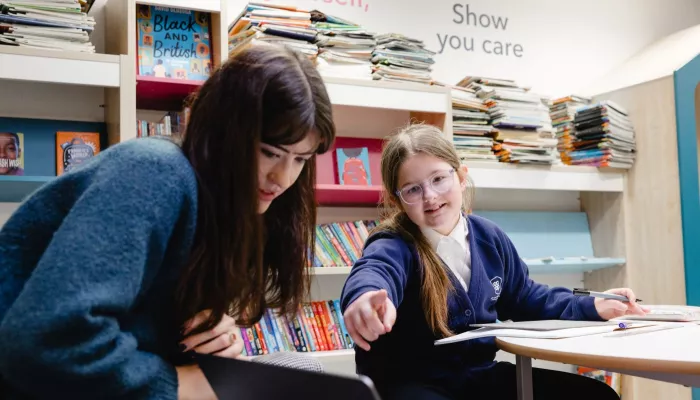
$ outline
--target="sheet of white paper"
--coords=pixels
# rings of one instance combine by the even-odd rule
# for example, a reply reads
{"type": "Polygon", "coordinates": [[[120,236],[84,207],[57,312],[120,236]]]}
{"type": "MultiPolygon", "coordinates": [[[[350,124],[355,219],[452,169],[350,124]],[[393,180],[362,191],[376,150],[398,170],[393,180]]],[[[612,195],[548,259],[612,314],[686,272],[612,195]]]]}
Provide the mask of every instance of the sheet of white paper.
{"type": "Polygon", "coordinates": [[[599,326],[543,331],[539,331],[515,329],[505,329],[483,328],[466,332],[447,338],[442,339],[435,341],[435,345],[442,345],[469,340],[485,337],[516,337],[529,338],[558,339],[598,334],[611,332],[619,328],[617,325],[607,325],[603,326],[599,326]]]}

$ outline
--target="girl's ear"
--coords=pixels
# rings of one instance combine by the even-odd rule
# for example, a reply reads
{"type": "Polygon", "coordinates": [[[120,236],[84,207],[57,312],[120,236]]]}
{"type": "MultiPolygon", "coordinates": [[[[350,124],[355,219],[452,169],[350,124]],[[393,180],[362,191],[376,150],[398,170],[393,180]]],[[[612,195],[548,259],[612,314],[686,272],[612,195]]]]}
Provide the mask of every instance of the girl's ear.
{"type": "Polygon", "coordinates": [[[468,169],[466,165],[461,165],[459,169],[457,170],[459,178],[460,184],[460,186],[462,190],[466,189],[468,169]]]}

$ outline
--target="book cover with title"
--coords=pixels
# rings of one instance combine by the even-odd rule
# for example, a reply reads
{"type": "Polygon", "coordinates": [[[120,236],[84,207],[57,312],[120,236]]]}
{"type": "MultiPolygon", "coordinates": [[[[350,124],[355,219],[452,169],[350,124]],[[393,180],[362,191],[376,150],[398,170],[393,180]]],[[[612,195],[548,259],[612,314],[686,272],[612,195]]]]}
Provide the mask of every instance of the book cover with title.
{"type": "Polygon", "coordinates": [[[138,75],[189,80],[206,80],[212,72],[212,57],[210,31],[210,13],[175,8],[145,5],[137,5],[137,20],[138,42],[137,50],[138,60],[138,75]]]}
{"type": "Polygon", "coordinates": [[[362,185],[366,186],[371,185],[371,178],[368,148],[362,147],[360,148],[337,148],[336,151],[338,170],[338,177],[340,185],[362,185]]]}
{"type": "Polygon", "coordinates": [[[64,172],[68,172],[82,163],[98,154],[100,150],[100,141],[98,133],[76,132],[57,132],[56,137],[56,156],[57,176],[61,176],[64,172]]]}
{"type": "Polygon", "coordinates": [[[22,133],[6,132],[0,132],[0,175],[11,176],[20,176],[24,175],[24,138],[22,133]]]}

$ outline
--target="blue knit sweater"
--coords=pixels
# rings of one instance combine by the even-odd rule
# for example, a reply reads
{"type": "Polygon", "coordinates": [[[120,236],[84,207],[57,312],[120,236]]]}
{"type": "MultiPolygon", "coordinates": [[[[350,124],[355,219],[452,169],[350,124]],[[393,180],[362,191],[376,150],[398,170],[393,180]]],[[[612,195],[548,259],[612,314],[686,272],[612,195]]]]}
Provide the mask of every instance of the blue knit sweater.
{"type": "Polygon", "coordinates": [[[197,186],[193,169],[178,147],[167,140],[149,138],[129,141],[109,148],[73,172],[61,176],[45,185],[24,202],[0,231],[0,377],[14,397],[27,397],[165,399],[177,399],[177,375],[169,356],[176,354],[179,330],[173,319],[172,297],[178,274],[191,249],[196,224],[197,186]]]}

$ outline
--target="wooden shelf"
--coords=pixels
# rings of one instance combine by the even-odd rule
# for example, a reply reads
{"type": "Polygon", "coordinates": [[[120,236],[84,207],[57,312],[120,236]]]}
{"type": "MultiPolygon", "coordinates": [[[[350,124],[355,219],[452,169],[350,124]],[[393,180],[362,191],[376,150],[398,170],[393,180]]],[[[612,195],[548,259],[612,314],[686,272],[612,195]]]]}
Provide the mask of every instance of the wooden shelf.
{"type": "Polygon", "coordinates": [[[451,113],[451,99],[449,90],[442,87],[411,83],[384,82],[367,80],[324,77],[324,81],[332,103],[337,106],[350,106],[431,113],[451,113]]]}
{"type": "Polygon", "coordinates": [[[623,192],[625,171],[613,169],[605,169],[583,166],[547,166],[521,165],[505,163],[471,162],[465,162],[476,188],[501,189],[518,189],[605,192],[623,192]]]}
{"type": "Polygon", "coordinates": [[[0,202],[12,202],[16,203],[20,202],[45,183],[55,178],[55,176],[0,176],[0,202]]]}
{"type": "Polygon", "coordinates": [[[120,56],[63,51],[56,51],[29,49],[10,46],[0,46],[0,79],[7,80],[63,84],[116,88],[120,86],[120,56]]]}
{"type": "Polygon", "coordinates": [[[137,108],[141,109],[164,110],[178,110],[182,108],[183,100],[191,93],[199,89],[205,81],[182,80],[167,78],[161,78],[149,76],[136,76],[136,84],[137,108]]]}
{"type": "Polygon", "coordinates": [[[377,205],[380,199],[382,187],[377,185],[369,186],[360,186],[333,184],[316,184],[316,197],[319,204],[326,206],[360,206],[377,205]]]}

